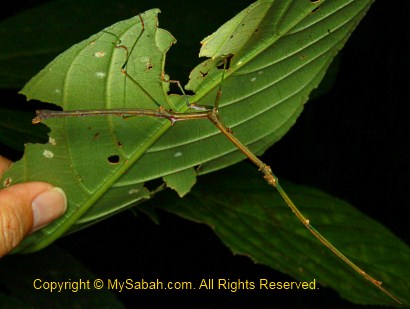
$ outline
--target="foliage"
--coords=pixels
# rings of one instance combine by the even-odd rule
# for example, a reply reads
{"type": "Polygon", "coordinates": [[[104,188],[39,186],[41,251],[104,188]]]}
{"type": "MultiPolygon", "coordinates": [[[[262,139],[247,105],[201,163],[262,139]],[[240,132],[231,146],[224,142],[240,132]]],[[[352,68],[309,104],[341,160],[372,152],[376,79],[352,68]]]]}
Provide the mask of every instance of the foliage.
{"type": "MultiPolygon", "coordinates": [[[[162,177],[167,184],[183,196],[195,182],[195,173],[203,174],[219,169],[243,159],[242,155],[206,122],[193,121],[170,126],[169,122],[156,119],[134,119],[98,118],[85,120],[81,119],[48,120],[47,125],[52,129],[49,143],[45,145],[30,145],[26,150],[25,157],[3,178],[9,183],[33,180],[47,181],[63,187],[70,199],[70,210],[63,219],[30,237],[19,249],[26,252],[40,249],[70,229],[76,229],[150,197],[151,192],[144,186],[144,182],[162,177]],[[119,158],[118,164],[109,160],[114,156],[119,158]],[[65,178],[59,177],[63,171],[65,178]]],[[[196,93],[189,100],[207,105],[213,104],[216,88],[220,82],[221,70],[217,69],[222,54],[235,53],[234,60],[224,83],[220,114],[224,121],[244,143],[249,145],[254,152],[260,154],[285,134],[299,115],[312,89],[318,85],[331,61],[373,1],[354,2],[345,0],[335,5],[330,1],[305,1],[296,3],[291,1],[261,1],[241,13],[206,39],[202,51],[204,55],[214,57],[200,64],[192,73],[188,87],[196,93]]],[[[153,10],[143,15],[145,31],[136,48],[131,49],[141,28],[139,19],[135,18],[119,23],[73,47],[51,63],[22,90],[28,97],[59,105],[66,109],[94,109],[134,107],[157,108],[155,102],[131,80],[121,74],[120,69],[127,55],[125,49],[117,46],[126,46],[132,57],[127,67],[128,73],[143,86],[158,104],[183,112],[186,108],[181,97],[168,95],[169,83],[159,83],[159,77],[164,67],[165,54],[174,40],[166,31],[155,27],[157,11],[153,10]]],[[[344,296],[361,303],[385,303],[386,300],[351,293],[354,279],[349,279],[352,285],[345,290],[339,287],[344,296]]],[[[227,192],[234,188],[237,176],[233,175],[223,186],[227,192]]],[[[227,243],[244,243],[242,233],[235,233],[227,243]]],[[[226,213],[225,224],[232,224],[234,211],[226,213]]],[[[245,212],[242,221],[252,220],[245,212]]],[[[323,284],[331,284],[324,278],[319,278],[323,284]]],[[[294,219],[287,216],[284,225],[294,219]]],[[[261,260],[254,251],[254,259],[261,260]]],[[[363,261],[370,255],[364,254],[363,261]]]]}

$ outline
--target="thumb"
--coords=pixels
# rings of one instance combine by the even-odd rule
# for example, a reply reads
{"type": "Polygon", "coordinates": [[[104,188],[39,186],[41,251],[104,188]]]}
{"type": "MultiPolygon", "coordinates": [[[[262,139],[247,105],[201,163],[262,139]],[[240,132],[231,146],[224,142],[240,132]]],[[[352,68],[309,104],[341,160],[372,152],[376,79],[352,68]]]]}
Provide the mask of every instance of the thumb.
{"type": "Polygon", "coordinates": [[[6,254],[18,245],[26,235],[46,225],[63,214],[66,210],[67,204],[66,198],[64,192],[59,188],[54,187],[49,184],[41,182],[32,182],[28,183],[17,184],[4,189],[0,190],[0,257],[6,254]]]}

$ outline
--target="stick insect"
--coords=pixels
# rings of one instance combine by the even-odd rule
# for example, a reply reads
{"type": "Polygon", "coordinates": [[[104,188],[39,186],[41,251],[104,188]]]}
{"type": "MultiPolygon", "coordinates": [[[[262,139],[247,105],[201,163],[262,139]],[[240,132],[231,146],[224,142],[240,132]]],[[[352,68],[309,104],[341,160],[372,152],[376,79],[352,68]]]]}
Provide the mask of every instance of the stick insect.
{"type": "MultiPolygon", "coordinates": [[[[207,120],[215,127],[240,151],[255,165],[262,174],[267,183],[276,189],[287,205],[307,230],[335,255],[355,271],[391,298],[401,304],[400,300],[393,295],[383,287],[381,282],[366,273],[364,270],[354,263],[334,246],[319,232],[312,226],[309,219],[302,214],[280,185],[278,179],[273,173],[270,167],[262,161],[245,145],[238,139],[230,128],[226,126],[223,120],[219,115],[219,110],[221,99],[223,95],[223,87],[226,74],[230,70],[232,63],[235,59],[235,54],[226,54],[221,57],[221,79],[216,94],[215,100],[212,106],[204,106],[189,102],[188,98],[179,82],[175,80],[170,80],[166,78],[164,73],[159,77],[160,82],[173,83],[177,85],[183,94],[184,99],[189,110],[182,113],[167,109],[159,104],[157,109],[147,109],[141,108],[123,109],[87,110],[61,111],[41,110],[37,111],[37,115],[33,120],[34,124],[39,123],[48,118],[83,117],[102,116],[117,116],[125,118],[136,117],[150,117],[168,119],[172,125],[178,125],[177,122],[203,119],[207,120]]],[[[145,26],[143,18],[140,14],[141,30],[136,39],[132,47],[124,46],[118,38],[113,48],[124,51],[126,57],[124,64],[118,69],[118,73],[123,75],[135,85],[133,86],[141,88],[150,97],[149,91],[145,91],[138,79],[133,77],[127,69],[128,63],[132,53],[138,46],[138,42],[145,32],[145,26]]],[[[153,102],[157,102],[152,97],[153,102]]]]}

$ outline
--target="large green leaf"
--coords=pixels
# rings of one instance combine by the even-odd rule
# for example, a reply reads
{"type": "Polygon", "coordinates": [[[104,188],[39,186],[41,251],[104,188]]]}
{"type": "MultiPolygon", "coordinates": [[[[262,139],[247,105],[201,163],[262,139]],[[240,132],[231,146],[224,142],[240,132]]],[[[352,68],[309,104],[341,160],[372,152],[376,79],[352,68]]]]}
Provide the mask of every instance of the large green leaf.
{"type": "MultiPolygon", "coordinates": [[[[29,252],[44,247],[67,231],[125,208],[150,197],[150,192],[143,186],[144,182],[161,177],[182,196],[194,182],[192,176],[193,172],[203,174],[232,164],[244,158],[209,122],[203,120],[179,123],[173,126],[166,120],[151,118],[136,118],[125,120],[114,117],[91,118],[51,119],[45,122],[51,129],[49,144],[44,145],[36,144],[27,146],[23,159],[15,164],[2,180],[4,185],[33,180],[47,181],[63,188],[68,195],[69,209],[64,217],[26,239],[16,251],[29,252]]],[[[223,54],[234,53],[224,84],[220,113],[225,124],[231,128],[239,139],[257,153],[261,153],[285,134],[301,112],[311,90],[317,86],[331,61],[373,1],[259,1],[247,8],[204,41],[202,54],[214,57],[200,64],[192,73],[188,87],[197,93],[189,100],[205,105],[212,105],[223,72],[218,67],[223,54]]],[[[116,24],[74,46],[57,58],[28,83],[22,91],[27,97],[59,105],[66,110],[122,108],[126,107],[157,108],[158,104],[182,112],[187,110],[183,99],[179,96],[167,94],[170,83],[160,81],[164,66],[165,54],[174,40],[168,32],[157,27],[157,9],[142,14],[146,30],[133,49],[141,28],[140,18],[136,17],[116,24]],[[144,89],[122,74],[120,69],[127,56],[126,48],[131,56],[126,70],[144,89]]]]}
{"type": "MultiPolygon", "coordinates": [[[[241,163],[220,173],[206,175],[185,199],[174,198],[170,193],[159,195],[147,204],[166,210],[188,219],[209,225],[216,234],[234,253],[248,256],[256,262],[264,264],[288,274],[297,280],[311,282],[315,279],[320,285],[333,288],[344,298],[355,303],[379,305],[394,305],[393,301],[348,267],[328,250],[304,228],[284,203],[279,194],[270,188],[249,163],[241,163]]],[[[363,266],[367,272],[383,282],[383,286],[407,304],[410,300],[408,292],[410,288],[410,248],[379,223],[367,217],[345,202],[315,189],[284,182],[282,184],[302,211],[310,220],[336,246],[354,260],[359,265],[363,266]]],[[[259,290],[259,282],[255,282],[256,288],[259,290]]]]}

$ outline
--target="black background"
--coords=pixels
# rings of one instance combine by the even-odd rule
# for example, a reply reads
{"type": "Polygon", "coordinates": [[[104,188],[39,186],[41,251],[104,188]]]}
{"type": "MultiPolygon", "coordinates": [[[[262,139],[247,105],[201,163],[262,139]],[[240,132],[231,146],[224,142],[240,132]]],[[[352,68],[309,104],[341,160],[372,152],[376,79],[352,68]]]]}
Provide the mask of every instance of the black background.
{"type": "MultiPolygon", "coordinates": [[[[407,220],[409,173],[408,162],[409,94],[409,20],[405,7],[408,1],[381,1],[376,1],[340,53],[340,69],[334,86],[330,92],[318,99],[308,103],[299,120],[287,135],[270,149],[263,157],[278,176],[294,182],[313,186],[346,200],[371,217],[381,222],[406,242],[410,243],[407,220]]],[[[132,276],[156,278],[163,280],[197,281],[204,277],[257,279],[261,277],[270,277],[277,281],[290,279],[285,276],[261,265],[256,265],[246,257],[234,256],[219,240],[208,227],[190,222],[166,213],[160,212],[161,225],[156,225],[143,215],[136,217],[129,212],[125,212],[85,230],[59,240],[55,243],[78,258],[98,277],[122,277],[132,276]]],[[[167,305],[184,304],[207,308],[238,305],[255,305],[259,307],[352,307],[360,307],[341,300],[333,290],[323,288],[313,293],[304,292],[264,293],[246,292],[228,293],[147,293],[137,295],[125,292],[117,296],[127,305],[167,305]]],[[[224,11],[225,15],[216,25],[231,17],[251,1],[245,1],[236,8],[208,0],[204,5],[204,12],[224,11]]],[[[38,4],[39,1],[12,1],[8,9],[1,12],[6,17],[38,4]]],[[[24,99],[16,95],[17,89],[2,90],[2,105],[24,104],[24,99]]],[[[172,14],[172,7],[164,8],[158,0],[148,7],[148,1],[141,1],[142,10],[156,6],[162,8],[163,14],[172,14]]],[[[180,40],[176,26],[161,23],[161,27],[168,29],[180,40]]],[[[213,31],[215,27],[207,30],[191,43],[197,47],[200,39],[213,31]]],[[[170,75],[185,82],[186,72],[175,72],[170,75]]],[[[3,147],[3,152],[11,156],[19,155],[3,147]]],[[[204,28],[209,27],[203,17],[204,28]]]]}

